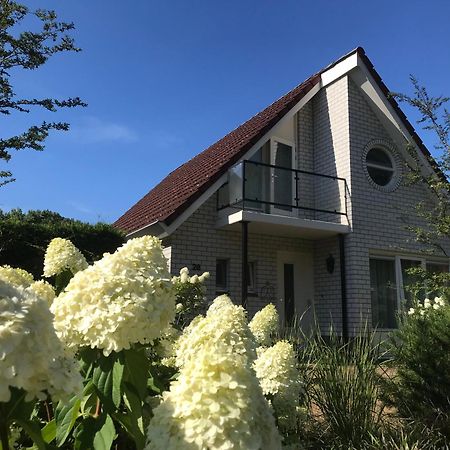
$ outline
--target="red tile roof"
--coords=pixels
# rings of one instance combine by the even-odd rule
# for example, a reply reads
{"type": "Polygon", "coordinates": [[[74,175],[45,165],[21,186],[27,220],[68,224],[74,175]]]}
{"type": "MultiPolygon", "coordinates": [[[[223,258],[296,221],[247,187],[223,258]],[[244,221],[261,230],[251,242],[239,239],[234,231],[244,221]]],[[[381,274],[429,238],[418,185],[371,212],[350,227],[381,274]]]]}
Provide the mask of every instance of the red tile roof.
{"type": "Polygon", "coordinates": [[[116,221],[114,225],[128,233],[138,230],[156,221],[163,221],[168,225],[176,218],[231,167],[235,163],[269,130],[320,81],[320,72],[311,77],[211,146],[172,172],[116,221]]]}

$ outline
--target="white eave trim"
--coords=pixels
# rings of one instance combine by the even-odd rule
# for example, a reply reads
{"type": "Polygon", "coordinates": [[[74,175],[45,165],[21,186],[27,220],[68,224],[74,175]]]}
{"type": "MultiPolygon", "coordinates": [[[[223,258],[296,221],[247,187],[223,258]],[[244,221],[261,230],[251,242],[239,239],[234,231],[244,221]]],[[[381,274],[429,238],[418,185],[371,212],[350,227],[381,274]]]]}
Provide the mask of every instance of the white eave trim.
{"type": "Polygon", "coordinates": [[[354,68],[358,67],[358,55],[356,51],[355,52],[331,68],[327,70],[321,74],[321,82],[323,88],[350,72],[354,68]]]}
{"type": "Polygon", "coordinates": [[[399,116],[380,88],[378,84],[375,80],[361,57],[357,54],[357,64],[367,82],[360,84],[360,87],[370,99],[374,102],[384,115],[401,134],[405,139],[408,142],[414,145],[417,154],[422,164],[422,167],[428,169],[429,173],[425,175],[435,174],[434,170],[431,166],[427,158],[423,153],[406,127],[403,121],[399,116]]]}

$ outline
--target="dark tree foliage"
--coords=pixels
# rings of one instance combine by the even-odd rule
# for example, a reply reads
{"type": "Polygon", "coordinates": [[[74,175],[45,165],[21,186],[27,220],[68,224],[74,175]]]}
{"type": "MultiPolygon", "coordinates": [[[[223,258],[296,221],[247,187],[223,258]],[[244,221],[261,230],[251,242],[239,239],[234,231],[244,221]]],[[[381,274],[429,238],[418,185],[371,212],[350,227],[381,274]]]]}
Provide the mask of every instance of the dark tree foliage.
{"type": "Polygon", "coordinates": [[[450,113],[447,107],[450,98],[441,95],[436,97],[430,95],[425,87],[421,85],[415,77],[410,76],[413,89],[413,95],[399,94],[392,94],[396,99],[413,107],[420,115],[418,122],[426,130],[432,132],[437,139],[435,146],[436,154],[435,158],[428,157],[429,165],[435,169],[434,173],[429,174],[423,167],[423,163],[419,160],[416,148],[412,143],[408,147],[409,151],[416,163],[414,167],[410,167],[410,183],[425,183],[433,194],[436,201],[433,205],[425,201],[417,205],[417,211],[421,217],[425,219],[427,227],[410,227],[419,242],[435,247],[445,252],[440,243],[443,239],[450,238],[450,186],[449,182],[450,170],[450,113]]]}
{"type": "Polygon", "coordinates": [[[55,237],[67,238],[80,250],[89,262],[100,259],[105,252],[112,252],[124,242],[124,235],[112,226],[104,223],[98,223],[94,225],[63,217],[57,213],[50,211],[30,211],[24,214],[19,208],[6,213],[0,211],[0,265],[7,264],[13,267],[20,267],[30,272],[38,279],[42,277],[44,256],[48,243],[55,237]]]}
{"type": "MultiPolygon", "coordinates": [[[[29,113],[32,109],[38,107],[53,112],[61,108],[68,108],[87,105],[77,97],[59,100],[51,98],[22,98],[15,93],[12,81],[14,72],[21,69],[28,70],[34,70],[45,64],[50,57],[61,52],[77,52],[81,50],[75,46],[73,38],[68,34],[74,27],[73,23],[58,22],[54,11],[40,9],[32,12],[25,5],[9,0],[0,0],[0,114],[8,116],[15,112],[29,113]],[[39,25],[35,31],[17,31],[29,25],[27,19],[36,19],[39,25]]],[[[44,149],[44,142],[51,130],[69,130],[69,124],[65,122],[44,122],[34,125],[19,135],[0,138],[0,160],[7,162],[11,157],[11,150],[31,149],[40,151],[44,149]]],[[[0,186],[14,180],[10,171],[0,169],[0,186]]]]}

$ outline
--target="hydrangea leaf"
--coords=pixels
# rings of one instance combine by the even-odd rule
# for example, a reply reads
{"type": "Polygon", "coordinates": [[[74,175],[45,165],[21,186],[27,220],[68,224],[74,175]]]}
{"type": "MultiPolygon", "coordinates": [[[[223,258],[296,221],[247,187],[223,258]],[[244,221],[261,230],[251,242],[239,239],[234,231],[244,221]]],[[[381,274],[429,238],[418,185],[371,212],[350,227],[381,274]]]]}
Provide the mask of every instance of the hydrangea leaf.
{"type": "Polygon", "coordinates": [[[67,404],[60,402],[57,407],[55,411],[56,433],[56,442],[59,447],[65,442],[71,431],[76,421],[80,414],[80,408],[81,400],[78,396],[74,396],[67,404]]]}
{"type": "Polygon", "coordinates": [[[112,420],[110,416],[106,415],[104,423],[102,427],[96,432],[94,437],[93,446],[94,450],[108,450],[110,449],[116,434],[115,428],[112,420]]]}

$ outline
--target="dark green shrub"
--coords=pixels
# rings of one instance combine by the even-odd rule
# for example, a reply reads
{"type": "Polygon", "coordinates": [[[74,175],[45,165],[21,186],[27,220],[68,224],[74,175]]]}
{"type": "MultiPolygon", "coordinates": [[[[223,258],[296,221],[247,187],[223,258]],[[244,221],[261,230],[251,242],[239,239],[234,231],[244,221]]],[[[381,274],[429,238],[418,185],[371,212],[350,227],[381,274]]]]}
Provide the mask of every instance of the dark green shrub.
{"type": "Polygon", "coordinates": [[[388,401],[396,407],[400,416],[420,422],[429,427],[435,427],[450,440],[450,306],[440,299],[433,301],[426,300],[423,304],[419,303],[400,319],[399,329],[395,332],[391,340],[389,350],[392,355],[392,364],[396,373],[387,386],[388,401]]]}
{"type": "Polygon", "coordinates": [[[42,274],[44,257],[47,246],[53,238],[58,237],[69,239],[83,254],[90,263],[100,258],[106,252],[113,252],[125,241],[124,236],[121,232],[110,225],[104,223],[90,224],[76,220],[63,217],[57,213],[50,211],[30,211],[24,214],[19,208],[6,213],[0,211],[0,265],[8,264],[13,267],[20,267],[33,274],[36,279],[40,278],[42,274]]]}

